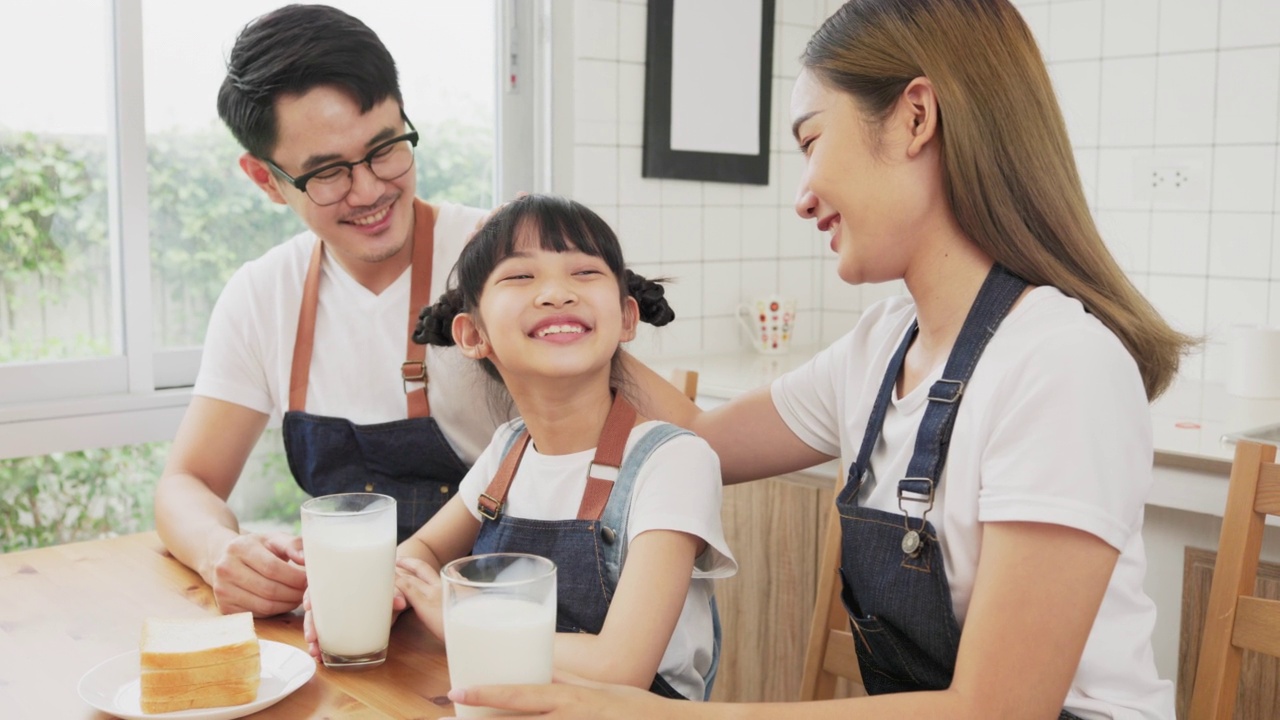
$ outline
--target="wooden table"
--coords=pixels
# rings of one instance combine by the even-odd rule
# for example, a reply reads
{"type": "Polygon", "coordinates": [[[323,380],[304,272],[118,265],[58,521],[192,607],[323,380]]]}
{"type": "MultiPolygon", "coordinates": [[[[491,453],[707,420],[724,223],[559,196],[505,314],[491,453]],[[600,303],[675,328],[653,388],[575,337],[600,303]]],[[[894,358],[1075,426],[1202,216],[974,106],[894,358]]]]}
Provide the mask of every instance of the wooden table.
{"type": "MultiPolygon", "coordinates": [[[[116,538],[0,555],[0,718],[7,720],[55,718],[108,718],[80,699],[76,688],[83,674],[105,659],[137,648],[144,617],[198,617],[217,613],[210,588],[195,574],[166,552],[154,531],[116,538]]],[[[294,693],[252,718],[437,718],[454,714],[446,695],[449,686],[444,647],[407,611],[392,629],[387,662],[378,668],[354,671],[335,671],[319,666],[314,677],[294,693]]],[[[259,637],[304,648],[301,613],[254,620],[259,637]]]]}

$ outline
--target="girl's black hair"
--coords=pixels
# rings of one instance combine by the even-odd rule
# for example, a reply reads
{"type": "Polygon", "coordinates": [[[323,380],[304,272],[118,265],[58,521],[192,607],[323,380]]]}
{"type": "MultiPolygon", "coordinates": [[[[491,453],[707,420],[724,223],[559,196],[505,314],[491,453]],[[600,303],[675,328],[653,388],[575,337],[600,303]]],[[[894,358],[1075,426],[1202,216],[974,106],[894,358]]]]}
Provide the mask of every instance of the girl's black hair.
{"type": "Polygon", "coordinates": [[[413,337],[418,344],[450,346],[455,344],[452,334],[453,319],[461,312],[475,312],[486,282],[497,265],[515,252],[517,244],[525,232],[535,232],[541,249],[553,252],[577,251],[602,259],[619,280],[620,299],[629,295],[638,302],[641,321],[660,327],[670,322],[676,316],[664,296],[663,280],[649,280],[625,268],[618,238],[609,225],[594,212],[576,201],[552,195],[528,195],[512,201],[495,212],[465,246],[452,272],[450,287],[435,303],[422,309],[413,337]]]}

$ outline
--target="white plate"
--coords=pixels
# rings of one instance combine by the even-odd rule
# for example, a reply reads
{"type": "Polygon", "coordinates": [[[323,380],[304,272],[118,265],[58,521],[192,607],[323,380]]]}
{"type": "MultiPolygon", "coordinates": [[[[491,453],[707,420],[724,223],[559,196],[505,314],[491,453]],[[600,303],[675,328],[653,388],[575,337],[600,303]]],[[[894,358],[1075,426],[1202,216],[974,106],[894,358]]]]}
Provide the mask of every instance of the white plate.
{"type": "Polygon", "coordinates": [[[287,644],[266,640],[259,640],[262,671],[258,696],[253,702],[235,706],[196,709],[156,714],[143,714],[140,705],[140,652],[135,650],[108,659],[87,672],[80,680],[78,692],[87,703],[99,710],[126,720],[152,720],[156,718],[191,720],[231,720],[245,716],[273,705],[305,684],[315,673],[316,661],[306,652],[287,644]]]}

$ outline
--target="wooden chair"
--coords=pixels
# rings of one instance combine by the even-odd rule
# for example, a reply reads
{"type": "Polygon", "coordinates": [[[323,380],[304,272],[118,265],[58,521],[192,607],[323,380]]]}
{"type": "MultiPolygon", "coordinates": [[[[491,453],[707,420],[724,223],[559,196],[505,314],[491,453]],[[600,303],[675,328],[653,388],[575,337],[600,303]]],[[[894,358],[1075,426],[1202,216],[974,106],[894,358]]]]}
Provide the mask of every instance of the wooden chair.
{"type": "Polygon", "coordinates": [[[672,373],[670,380],[679,389],[691,400],[696,400],[698,380],[699,376],[696,371],[680,369],[676,369],[672,373]]]}
{"type": "Polygon", "coordinates": [[[1190,720],[1231,720],[1235,711],[1243,650],[1249,650],[1280,657],[1280,601],[1254,597],[1256,579],[1266,514],[1280,515],[1280,465],[1276,465],[1276,446],[1239,440],[1234,456],[1216,562],[1212,578],[1189,715],[1190,720]]]}
{"type": "MultiPolygon", "coordinates": [[[[800,700],[818,700],[836,697],[838,679],[845,678],[853,684],[851,695],[865,695],[848,615],[841,600],[842,583],[839,572],[841,557],[841,530],[838,510],[833,502],[830,508],[825,534],[821,541],[817,588],[800,691],[800,700]]],[[[843,477],[838,477],[836,489],[837,494],[843,482],[843,477]]]]}

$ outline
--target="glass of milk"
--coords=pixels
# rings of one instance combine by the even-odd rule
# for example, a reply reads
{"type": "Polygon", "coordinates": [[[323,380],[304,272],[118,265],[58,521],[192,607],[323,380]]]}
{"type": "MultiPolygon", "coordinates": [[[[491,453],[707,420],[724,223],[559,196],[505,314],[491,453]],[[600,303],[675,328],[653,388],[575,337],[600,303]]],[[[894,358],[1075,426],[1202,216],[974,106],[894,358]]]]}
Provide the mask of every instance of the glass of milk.
{"type": "MultiPolygon", "coordinates": [[[[441,571],[443,597],[442,602],[447,657],[452,687],[461,688],[493,684],[545,684],[551,682],[557,606],[556,567],[552,561],[541,556],[517,553],[494,553],[461,558],[445,565],[441,571]]],[[[505,714],[495,710],[458,704],[454,707],[458,717],[476,717],[505,714]]]]}
{"type": "Polygon", "coordinates": [[[324,665],[331,668],[355,668],[380,666],[386,659],[392,615],[396,542],[396,500],[390,496],[368,493],[349,493],[323,496],[309,500],[301,506],[302,539],[311,610],[324,665]]]}

